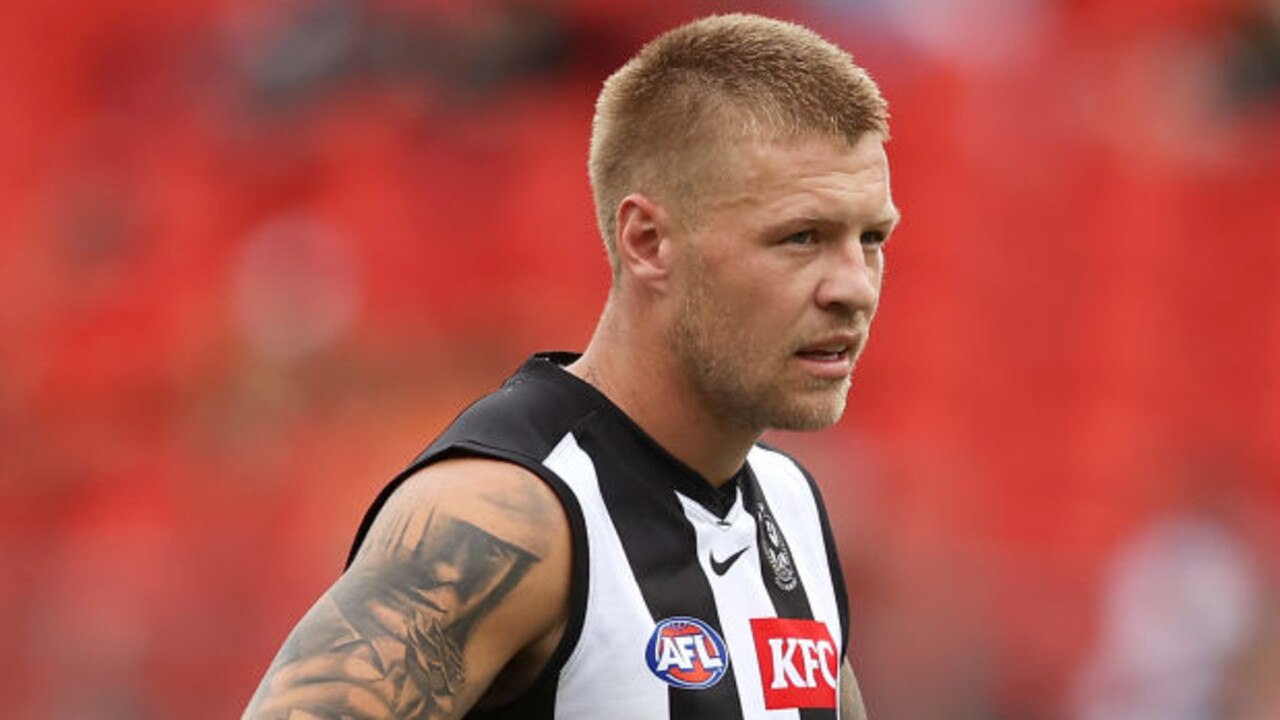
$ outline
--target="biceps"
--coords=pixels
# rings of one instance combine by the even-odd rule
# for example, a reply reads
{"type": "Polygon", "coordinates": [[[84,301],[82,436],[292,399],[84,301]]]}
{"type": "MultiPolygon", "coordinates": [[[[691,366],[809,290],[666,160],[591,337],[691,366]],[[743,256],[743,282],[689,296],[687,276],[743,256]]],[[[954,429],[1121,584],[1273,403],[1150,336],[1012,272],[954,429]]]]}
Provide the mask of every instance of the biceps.
{"type": "Polygon", "coordinates": [[[397,671],[394,662],[388,662],[384,655],[393,654],[391,637],[363,636],[347,622],[330,594],[325,595],[307,614],[293,631],[268,671],[246,714],[246,718],[265,718],[288,717],[292,711],[300,711],[300,716],[372,718],[401,717],[396,713],[403,694],[396,686],[397,671]]]}
{"type": "Polygon", "coordinates": [[[403,592],[352,593],[339,586],[324,597],[297,626],[273,663],[246,716],[255,719],[293,718],[292,712],[301,711],[320,718],[457,718],[474,698],[467,685],[485,686],[491,673],[484,662],[468,668],[464,660],[465,635],[433,608],[412,606],[403,592]]]}
{"type": "Polygon", "coordinates": [[[274,662],[247,714],[252,718],[287,717],[291,710],[301,710],[322,717],[390,718],[450,718],[459,716],[487,684],[506,658],[480,657],[466,652],[473,627],[486,617],[521,579],[537,558],[465,521],[436,515],[410,544],[397,539],[390,547],[399,549],[375,556],[353,567],[300,622],[274,662]]]}

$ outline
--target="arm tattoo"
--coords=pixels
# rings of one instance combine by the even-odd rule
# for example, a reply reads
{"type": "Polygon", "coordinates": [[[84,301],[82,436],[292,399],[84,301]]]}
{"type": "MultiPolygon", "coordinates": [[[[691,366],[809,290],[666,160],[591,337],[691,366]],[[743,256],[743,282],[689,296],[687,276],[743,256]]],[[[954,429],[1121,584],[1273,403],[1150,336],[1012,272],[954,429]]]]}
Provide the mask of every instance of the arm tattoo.
{"type": "Polygon", "coordinates": [[[433,512],[426,519],[400,518],[369,558],[357,563],[303,619],[277,655],[245,717],[266,720],[306,718],[345,719],[402,718],[448,718],[468,680],[463,653],[473,627],[492,611],[540,558],[528,551],[496,537],[464,520],[433,512]]]}

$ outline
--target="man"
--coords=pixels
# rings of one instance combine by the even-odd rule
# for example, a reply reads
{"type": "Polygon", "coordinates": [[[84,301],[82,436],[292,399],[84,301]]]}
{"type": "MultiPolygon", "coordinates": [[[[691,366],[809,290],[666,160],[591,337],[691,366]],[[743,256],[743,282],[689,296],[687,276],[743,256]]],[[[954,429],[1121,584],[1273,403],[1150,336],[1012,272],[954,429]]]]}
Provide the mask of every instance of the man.
{"type": "Polygon", "coordinates": [[[589,155],[593,193],[613,272],[613,287],[595,334],[581,357],[558,352],[535,356],[497,391],[473,405],[378,497],[359,531],[347,571],[302,619],[273,663],[245,715],[251,718],[865,718],[853,673],[844,657],[848,610],[834,544],[816,488],[795,461],[756,442],[766,429],[812,430],[831,426],[843,413],[852,371],[876,311],[883,270],[883,245],[897,222],[883,145],[887,135],[886,106],[873,82],[844,53],[804,28],[755,16],[731,15],[701,20],[658,37],[606,82],[598,103],[589,155]]]}

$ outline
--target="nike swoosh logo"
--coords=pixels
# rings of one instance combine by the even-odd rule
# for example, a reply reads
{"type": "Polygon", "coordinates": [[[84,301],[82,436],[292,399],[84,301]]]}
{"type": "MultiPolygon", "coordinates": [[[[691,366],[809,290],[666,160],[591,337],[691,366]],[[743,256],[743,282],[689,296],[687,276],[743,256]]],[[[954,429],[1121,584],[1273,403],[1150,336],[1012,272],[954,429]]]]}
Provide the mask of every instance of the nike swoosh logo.
{"type": "Polygon", "coordinates": [[[749,546],[739,550],[722,561],[718,561],[715,557],[713,552],[709,554],[710,563],[713,571],[716,575],[722,576],[727,572],[737,559],[745,553],[749,548],[749,546]]]}

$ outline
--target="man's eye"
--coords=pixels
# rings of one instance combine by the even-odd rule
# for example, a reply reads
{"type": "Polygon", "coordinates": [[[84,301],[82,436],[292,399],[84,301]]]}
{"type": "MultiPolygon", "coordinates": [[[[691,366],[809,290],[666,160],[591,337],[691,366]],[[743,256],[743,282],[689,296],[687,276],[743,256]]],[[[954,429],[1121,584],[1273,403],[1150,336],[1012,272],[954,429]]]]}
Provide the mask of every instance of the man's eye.
{"type": "Polygon", "coordinates": [[[878,231],[868,231],[861,234],[860,239],[861,244],[871,246],[883,244],[887,239],[885,233],[878,231]]]}
{"type": "Polygon", "coordinates": [[[790,235],[783,239],[783,244],[802,245],[808,245],[814,243],[817,239],[817,233],[813,230],[804,230],[790,235]]]}

